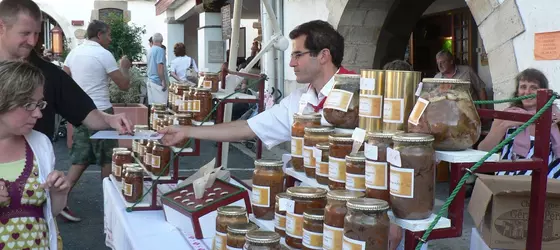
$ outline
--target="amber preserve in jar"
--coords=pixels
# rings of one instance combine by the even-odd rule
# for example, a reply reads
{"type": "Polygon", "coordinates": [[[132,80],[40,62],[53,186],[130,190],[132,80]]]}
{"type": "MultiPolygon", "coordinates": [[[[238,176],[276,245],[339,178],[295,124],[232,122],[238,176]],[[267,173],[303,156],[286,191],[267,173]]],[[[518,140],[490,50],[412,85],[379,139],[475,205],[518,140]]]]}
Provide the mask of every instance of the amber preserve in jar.
{"type": "Polygon", "coordinates": [[[277,232],[265,231],[255,230],[247,233],[245,238],[246,242],[243,250],[281,250],[280,239],[281,241],[281,237],[277,232]]]}
{"type": "Polygon", "coordinates": [[[216,227],[216,236],[215,236],[212,249],[217,250],[225,250],[227,241],[227,229],[229,225],[238,224],[244,224],[248,223],[247,211],[244,207],[236,206],[225,206],[217,208],[216,227]]]}
{"type": "Polygon", "coordinates": [[[303,187],[291,187],[287,189],[287,193],[290,197],[289,205],[287,205],[286,218],[286,244],[291,247],[299,249],[302,247],[303,231],[303,214],[307,209],[316,208],[324,208],[326,204],[325,195],[326,197],[327,190],[321,188],[303,187]]]}
{"type": "Polygon", "coordinates": [[[338,128],[346,128],[353,129],[359,125],[359,102],[360,80],[360,75],[354,74],[336,74],[334,77],[334,85],[328,96],[324,106],[323,113],[325,118],[329,123],[338,128]]]}
{"type": "Polygon", "coordinates": [[[279,233],[282,237],[285,237],[286,217],[286,211],[284,210],[280,211],[280,199],[285,199],[285,200],[289,199],[289,196],[284,192],[277,194],[275,200],[276,200],[275,205],[275,232],[279,233]]]}
{"type": "Polygon", "coordinates": [[[143,169],[140,167],[127,167],[126,170],[125,179],[123,185],[123,195],[126,201],[130,203],[134,203],[141,199],[143,192],[143,169]]]}
{"type": "Polygon", "coordinates": [[[361,191],[365,191],[365,159],[364,152],[361,151],[356,153],[352,153],[346,156],[346,179],[345,188],[348,190],[361,191]]]}
{"type": "Polygon", "coordinates": [[[413,133],[402,133],[393,136],[394,149],[387,149],[388,160],[391,165],[390,170],[390,199],[392,206],[392,210],[395,216],[402,219],[417,220],[428,218],[431,214],[434,206],[435,192],[435,152],[432,146],[434,139],[433,135],[413,133]]]}
{"type": "Polygon", "coordinates": [[[315,178],[316,166],[316,160],[314,154],[315,145],[319,143],[324,143],[329,141],[329,135],[334,132],[334,128],[321,126],[322,127],[306,127],[304,130],[304,142],[303,151],[304,167],[306,176],[311,178],[315,178]]]}
{"type": "Polygon", "coordinates": [[[470,81],[465,81],[454,79],[436,79],[423,79],[421,93],[410,115],[408,122],[408,132],[431,134],[435,138],[433,146],[436,150],[441,150],[458,151],[467,149],[473,146],[479,139],[481,132],[481,121],[475,106],[471,97],[470,89],[471,85],[470,81]]]}
{"type": "Polygon", "coordinates": [[[122,169],[124,164],[131,163],[132,159],[132,157],[130,151],[129,152],[127,148],[113,148],[112,161],[112,173],[115,178],[118,182],[122,180],[122,169]],[[126,155],[120,156],[116,153],[120,151],[128,151],[127,156],[126,155]]]}
{"type": "Polygon", "coordinates": [[[169,175],[170,167],[169,165],[171,156],[171,151],[169,147],[165,146],[158,141],[154,141],[152,150],[151,163],[151,172],[155,175],[169,175]]]}
{"type": "Polygon", "coordinates": [[[291,132],[292,137],[291,142],[291,163],[295,171],[301,172],[305,171],[304,170],[303,149],[305,132],[304,131],[306,127],[317,127],[321,125],[321,114],[317,113],[305,114],[300,114],[296,113],[293,117],[294,121],[292,125],[291,132]]]}
{"type": "Polygon", "coordinates": [[[337,250],[342,249],[343,235],[344,223],[344,219],[347,213],[347,209],[346,205],[347,201],[351,199],[364,197],[364,193],[359,191],[341,190],[332,190],[327,193],[327,204],[325,207],[325,211],[323,235],[323,249],[330,250],[337,250]]]}
{"type": "Polygon", "coordinates": [[[392,136],[399,133],[403,133],[403,131],[392,131],[390,132],[372,132],[367,134],[368,142],[364,145],[365,157],[366,155],[365,175],[366,197],[384,200],[390,203],[389,194],[389,167],[387,161],[387,148],[392,148],[393,146],[392,136]]]}
{"type": "Polygon", "coordinates": [[[230,250],[241,250],[245,244],[245,237],[248,232],[253,231],[258,229],[258,226],[250,222],[249,223],[233,224],[228,226],[227,231],[228,231],[227,236],[227,249],[230,250]]]}
{"type": "Polygon", "coordinates": [[[204,79],[201,86],[200,87],[211,89],[211,92],[218,92],[219,88],[219,74],[217,73],[204,72],[204,79]]]}
{"type": "Polygon", "coordinates": [[[305,211],[303,215],[304,219],[303,228],[303,238],[302,242],[303,246],[302,249],[307,250],[318,249],[322,249],[323,239],[323,224],[324,216],[325,212],[323,208],[317,209],[309,209],[305,211]]]}
{"type": "Polygon", "coordinates": [[[316,181],[320,184],[324,185],[328,185],[329,183],[329,143],[320,143],[315,145],[316,151],[315,159],[316,163],[315,176],[316,181]]]}
{"type": "Polygon", "coordinates": [[[284,181],[283,161],[259,159],[254,162],[255,166],[254,174],[252,180],[252,194],[251,201],[254,214],[256,218],[268,220],[274,219],[274,212],[275,198],[277,194],[283,192],[284,181]]]}
{"type": "Polygon", "coordinates": [[[194,114],[194,120],[199,122],[203,122],[210,113],[212,109],[212,94],[210,93],[210,89],[204,88],[197,88],[194,96],[195,96],[194,100],[192,102],[192,111],[194,114]]]}
{"type": "Polygon", "coordinates": [[[389,231],[390,221],[387,213],[389,206],[387,202],[379,199],[363,198],[349,200],[347,203],[348,212],[345,218],[343,245],[342,249],[355,249],[378,250],[389,250],[389,231]]]}
{"type": "Polygon", "coordinates": [[[329,168],[328,172],[329,176],[329,188],[332,190],[341,189],[345,189],[346,175],[346,156],[351,153],[353,141],[352,134],[334,134],[329,136],[329,168]]]}

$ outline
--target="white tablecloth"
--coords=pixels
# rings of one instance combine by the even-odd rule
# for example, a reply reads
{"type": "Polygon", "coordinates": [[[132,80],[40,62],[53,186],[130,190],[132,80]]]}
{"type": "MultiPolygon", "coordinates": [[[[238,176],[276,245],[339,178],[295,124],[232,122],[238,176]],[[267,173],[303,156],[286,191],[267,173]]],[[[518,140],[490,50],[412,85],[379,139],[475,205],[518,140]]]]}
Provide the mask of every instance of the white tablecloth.
{"type": "Polygon", "coordinates": [[[117,250],[152,250],[157,249],[176,250],[184,250],[189,249],[202,250],[211,248],[211,239],[207,239],[200,241],[191,236],[184,234],[166,221],[162,210],[152,211],[141,211],[127,212],[125,204],[121,197],[120,190],[117,190],[108,178],[103,179],[104,207],[104,231],[106,235],[106,245],[111,248],[117,250]]]}

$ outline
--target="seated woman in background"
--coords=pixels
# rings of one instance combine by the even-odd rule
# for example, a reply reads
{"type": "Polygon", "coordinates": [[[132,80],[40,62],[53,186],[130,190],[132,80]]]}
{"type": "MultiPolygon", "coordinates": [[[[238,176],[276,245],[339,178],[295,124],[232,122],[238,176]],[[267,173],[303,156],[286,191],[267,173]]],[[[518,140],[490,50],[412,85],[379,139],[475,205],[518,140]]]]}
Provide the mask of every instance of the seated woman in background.
{"type": "Polygon", "coordinates": [[[67,197],[70,186],[63,172],[54,170],[55,160],[53,148],[50,139],[45,135],[32,129],[42,115],[41,110],[45,108],[47,104],[44,100],[43,91],[44,78],[39,69],[24,62],[13,62],[5,61],[0,63],[0,228],[13,228],[10,233],[4,233],[0,240],[0,244],[6,249],[58,249],[57,230],[54,217],[66,206],[67,197]],[[34,236],[23,240],[24,235],[30,235],[34,236]]]}
{"type": "MultiPolygon", "coordinates": [[[[501,152],[502,160],[528,159],[532,158],[534,151],[534,141],[535,127],[534,123],[514,138],[514,139],[504,146],[501,152]]],[[[547,77],[540,71],[535,69],[529,68],[518,74],[516,78],[516,90],[515,97],[528,95],[536,93],[538,89],[549,89],[547,77]]],[[[489,151],[514,132],[516,128],[524,123],[515,121],[499,120],[497,119],[493,121],[490,131],[484,140],[479,143],[478,150],[489,151]]],[[[552,106],[553,116],[553,122],[551,130],[548,178],[560,179],[560,161],[558,158],[560,155],[560,132],[556,123],[560,117],[560,110],[554,105],[552,106]]],[[[534,98],[516,102],[503,111],[528,114],[535,114],[537,110],[537,100],[534,98]]],[[[502,171],[497,173],[497,175],[530,175],[532,170],[524,171],[502,171]]]]}

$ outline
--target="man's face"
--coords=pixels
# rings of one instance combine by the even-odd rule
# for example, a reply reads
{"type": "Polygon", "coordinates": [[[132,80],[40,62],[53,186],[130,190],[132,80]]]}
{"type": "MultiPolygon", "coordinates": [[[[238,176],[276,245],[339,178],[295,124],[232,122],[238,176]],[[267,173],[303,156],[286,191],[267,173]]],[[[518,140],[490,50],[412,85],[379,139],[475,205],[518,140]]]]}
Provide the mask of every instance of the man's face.
{"type": "Polygon", "coordinates": [[[436,57],[436,63],[437,61],[438,68],[441,73],[450,73],[450,72],[453,68],[453,59],[446,56],[438,56],[440,57],[436,57]]]}
{"type": "Polygon", "coordinates": [[[296,81],[299,83],[310,83],[317,76],[320,71],[320,64],[317,57],[312,57],[309,50],[304,46],[307,35],[302,35],[292,40],[292,51],[290,63],[290,66],[294,68],[294,72],[296,76],[296,81]]]}
{"type": "Polygon", "coordinates": [[[111,30],[109,29],[105,34],[101,33],[98,34],[99,43],[105,48],[108,49],[109,46],[112,40],[111,35],[111,30]]]}
{"type": "Polygon", "coordinates": [[[26,14],[20,13],[13,20],[6,22],[0,20],[0,50],[2,50],[13,59],[25,58],[29,56],[30,52],[32,51],[38,40],[39,35],[41,31],[41,22],[26,14]]]}

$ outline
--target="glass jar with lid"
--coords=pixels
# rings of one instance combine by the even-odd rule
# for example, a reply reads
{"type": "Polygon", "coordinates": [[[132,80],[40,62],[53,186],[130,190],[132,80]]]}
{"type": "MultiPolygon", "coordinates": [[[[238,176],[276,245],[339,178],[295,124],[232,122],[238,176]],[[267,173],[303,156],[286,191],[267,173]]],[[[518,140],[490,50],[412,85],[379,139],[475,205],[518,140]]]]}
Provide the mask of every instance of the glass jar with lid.
{"type": "Polygon", "coordinates": [[[303,154],[304,168],[306,176],[311,178],[315,178],[316,166],[316,160],[314,156],[314,149],[316,144],[320,143],[329,142],[329,135],[333,134],[335,128],[331,127],[320,126],[322,127],[308,127],[304,128],[304,139],[303,154]]]}
{"type": "Polygon", "coordinates": [[[155,141],[153,140],[145,140],[147,141],[146,148],[143,160],[143,164],[147,171],[151,172],[152,170],[151,164],[152,162],[152,154],[153,146],[155,141]]]}
{"type": "Polygon", "coordinates": [[[227,229],[229,225],[237,224],[241,224],[248,223],[247,211],[244,207],[236,206],[225,206],[217,208],[216,227],[216,235],[214,239],[213,245],[214,245],[212,249],[216,249],[225,250],[227,242],[227,229]]]}
{"type": "Polygon", "coordinates": [[[387,212],[389,208],[389,204],[385,201],[377,199],[367,198],[350,199],[347,203],[348,212],[345,218],[343,245],[342,249],[360,249],[383,250],[389,250],[389,233],[390,221],[387,212]]]}
{"type": "MultiPolygon", "coordinates": [[[[134,154],[134,156],[138,157],[139,153],[138,147],[140,139],[134,139],[132,142],[132,151],[134,154]]],[[[134,132],[136,133],[142,131],[149,130],[149,126],[147,125],[134,125],[134,132]]]]}
{"type": "Polygon", "coordinates": [[[202,83],[202,86],[198,86],[201,87],[210,89],[212,93],[218,92],[219,88],[219,81],[220,81],[218,73],[205,72],[204,75],[204,79],[202,83]]]}
{"type": "Polygon", "coordinates": [[[175,90],[175,99],[173,105],[173,111],[178,112],[183,109],[184,105],[183,106],[184,102],[183,97],[184,92],[188,91],[190,87],[189,86],[188,84],[177,84],[175,90]]]}
{"type": "Polygon", "coordinates": [[[127,172],[126,171],[127,168],[132,167],[137,167],[142,168],[140,164],[136,163],[124,163],[121,172],[122,179],[123,177],[123,180],[127,172]]]}
{"type": "Polygon", "coordinates": [[[194,114],[194,120],[199,122],[203,122],[210,113],[212,109],[212,94],[210,93],[210,89],[204,88],[197,88],[192,102],[192,111],[194,114]]]}
{"type": "Polygon", "coordinates": [[[279,233],[282,237],[285,237],[286,217],[286,211],[282,210],[281,212],[280,209],[279,202],[281,198],[288,199],[289,199],[289,196],[284,192],[280,193],[278,193],[275,198],[275,232],[279,233]]]}
{"type": "Polygon", "coordinates": [[[341,189],[345,189],[346,175],[346,156],[351,153],[353,144],[352,134],[334,134],[329,136],[329,188],[332,190],[341,189]]]}
{"type": "Polygon", "coordinates": [[[323,227],[324,215],[325,213],[324,208],[318,208],[316,209],[309,209],[304,212],[303,216],[304,220],[303,225],[303,238],[302,243],[303,245],[302,250],[322,249],[323,239],[323,227]]]}
{"type": "Polygon", "coordinates": [[[150,117],[150,124],[151,128],[155,130],[154,128],[156,123],[155,122],[157,118],[158,118],[160,114],[165,114],[166,112],[166,108],[167,108],[166,104],[162,103],[153,103],[151,108],[150,117]]]}
{"type": "Polygon", "coordinates": [[[130,203],[136,202],[142,198],[143,192],[143,169],[140,167],[127,167],[123,185],[123,195],[126,201],[130,203]]]}
{"type": "Polygon", "coordinates": [[[393,213],[398,218],[412,220],[419,220],[428,218],[432,214],[435,198],[435,152],[432,146],[434,140],[434,136],[426,134],[410,133],[401,133],[393,136],[394,147],[392,150],[388,149],[388,154],[390,166],[390,199],[393,213]]]}
{"type": "Polygon", "coordinates": [[[181,114],[186,113],[190,113],[194,112],[193,109],[193,104],[195,96],[196,91],[196,87],[192,87],[188,90],[183,92],[183,96],[182,96],[184,108],[182,108],[186,111],[182,112],[176,112],[181,114]]]}
{"type": "Polygon", "coordinates": [[[321,124],[321,114],[318,113],[302,114],[295,113],[293,117],[294,122],[292,123],[291,134],[291,163],[295,171],[302,172],[304,171],[303,148],[304,143],[305,127],[319,127],[321,124]]]}
{"type": "Polygon", "coordinates": [[[286,244],[291,247],[299,249],[302,247],[303,229],[303,212],[312,208],[324,208],[326,204],[326,198],[327,190],[321,188],[305,187],[291,187],[287,189],[287,193],[290,197],[290,202],[294,206],[288,206],[286,213],[286,244]]]}
{"type": "Polygon", "coordinates": [[[245,237],[247,233],[251,231],[258,230],[258,226],[253,223],[249,222],[250,223],[241,223],[228,225],[227,230],[227,249],[230,250],[242,250],[244,245],[245,245],[245,237]]]}
{"type": "Polygon", "coordinates": [[[471,97],[471,82],[455,79],[436,79],[428,78],[422,80],[422,88],[418,99],[410,115],[408,125],[408,132],[429,134],[433,135],[435,139],[433,145],[434,149],[438,150],[453,151],[459,151],[467,149],[473,146],[479,139],[481,132],[481,121],[476,108],[471,97]]]}
{"type": "Polygon", "coordinates": [[[117,181],[121,181],[122,179],[122,170],[123,164],[130,163],[132,162],[132,158],[131,153],[127,148],[113,148],[112,161],[112,173],[113,175],[117,181]],[[117,153],[120,152],[125,152],[121,154],[117,153]]]}
{"type": "Polygon", "coordinates": [[[165,176],[169,175],[170,167],[169,165],[171,156],[171,151],[169,147],[165,146],[158,141],[154,141],[152,148],[151,164],[151,171],[154,175],[158,175],[165,176]]]}
{"type": "Polygon", "coordinates": [[[365,191],[366,187],[365,186],[365,161],[366,159],[363,150],[354,154],[352,153],[346,156],[346,179],[345,188],[349,190],[360,191],[365,191]]]}
{"type": "Polygon", "coordinates": [[[330,250],[337,250],[342,249],[343,235],[344,223],[344,219],[347,213],[347,209],[346,204],[349,199],[361,198],[365,196],[364,192],[347,190],[332,190],[327,193],[327,204],[325,207],[325,211],[323,235],[323,249],[330,250]]]}
{"type": "Polygon", "coordinates": [[[280,243],[281,237],[277,232],[265,231],[255,230],[247,233],[245,238],[246,242],[243,250],[282,250],[280,243]]]}
{"type": "Polygon", "coordinates": [[[389,194],[389,169],[387,161],[387,148],[392,148],[393,146],[392,136],[404,131],[388,131],[386,132],[372,132],[367,134],[367,138],[368,140],[365,145],[366,166],[365,175],[366,197],[384,200],[390,203],[389,194]]]}
{"type": "Polygon", "coordinates": [[[359,102],[360,80],[360,75],[354,74],[336,74],[334,77],[334,85],[328,96],[324,105],[323,114],[326,121],[338,128],[344,128],[353,129],[359,126],[359,102]]]}
{"type": "Polygon", "coordinates": [[[316,160],[315,178],[318,183],[324,185],[328,185],[329,183],[329,143],[327,142],[323,142],[325,143],[320,143],[315,145],[316,150],[315,162],[316,160]]]}
{"type": "Polygon", "coordinates": [[[252,180],[252,195],[251,200],[254,216],[259,219],[270,220],[274,220],[274,203],[276,194],[283,192],[284,182],[283,161],[260,159],[254,162],[255,168],[252,180]]]}
{"type": "Polygon", "coordinates": [[[142,163],[144,159],[144,156],[146,152],[146,146],[148,142],[148,140],[140,139],[138,143],[138,154],[137,159],[138,157],[138,161],[142,163]]]}

